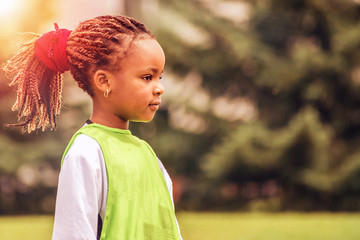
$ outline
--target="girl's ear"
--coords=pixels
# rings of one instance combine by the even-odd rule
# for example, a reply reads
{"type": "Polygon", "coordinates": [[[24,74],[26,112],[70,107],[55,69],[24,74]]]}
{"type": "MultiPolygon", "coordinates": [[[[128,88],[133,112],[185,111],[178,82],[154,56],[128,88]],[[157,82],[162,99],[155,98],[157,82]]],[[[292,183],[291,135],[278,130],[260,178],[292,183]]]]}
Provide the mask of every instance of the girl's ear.
{"type": "Polygon", "coordinates": [[[106,71],[102,70],[98,70],[94,73],[93,78],[93,83],[95,90],[94,88],[95,92],[97,90],[101,92],[101,94],[105,93],[107,91],[111,91],[111,87],[109,79],[110,75],[110,73],[106,71]]]}

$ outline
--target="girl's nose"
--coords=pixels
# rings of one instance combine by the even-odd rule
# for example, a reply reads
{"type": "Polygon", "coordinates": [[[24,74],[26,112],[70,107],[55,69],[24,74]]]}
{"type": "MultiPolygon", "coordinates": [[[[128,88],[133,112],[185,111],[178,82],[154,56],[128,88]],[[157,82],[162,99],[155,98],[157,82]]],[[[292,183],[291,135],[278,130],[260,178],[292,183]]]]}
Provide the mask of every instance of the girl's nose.
{"type": "Polygon", "coordinates": [[[164,86],[160,83],[159,83],[155,86],[154,90],[154,94],[157,95],[161,95],[163,94],[165,90],[164,86]]]}

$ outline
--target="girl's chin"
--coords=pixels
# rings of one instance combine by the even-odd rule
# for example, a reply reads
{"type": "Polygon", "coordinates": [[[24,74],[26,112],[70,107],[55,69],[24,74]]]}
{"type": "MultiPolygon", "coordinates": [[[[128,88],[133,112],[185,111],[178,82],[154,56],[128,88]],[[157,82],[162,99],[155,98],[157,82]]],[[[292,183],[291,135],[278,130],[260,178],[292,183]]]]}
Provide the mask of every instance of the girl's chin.
{"type": "Polygon", "coordinates": [[[142,123],[140,122],[145,123],[152,121],[154,117],[153,115],[150,119],[150,117],[145,119],[137,120],[131,120],[131,122],[139,122],[142,123]]]}

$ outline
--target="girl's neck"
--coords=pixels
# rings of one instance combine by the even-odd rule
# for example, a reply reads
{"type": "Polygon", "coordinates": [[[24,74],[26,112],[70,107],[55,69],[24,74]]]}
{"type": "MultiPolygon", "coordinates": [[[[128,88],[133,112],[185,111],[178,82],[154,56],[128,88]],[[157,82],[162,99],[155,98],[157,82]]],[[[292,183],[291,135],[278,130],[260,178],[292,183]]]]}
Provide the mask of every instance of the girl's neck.
{"type": "Polygon", "coordinates": [[[125,121],[117,117],[113,118],[114,119],[108,118],[104,118],[95,116],[92,114],[90,118],[91,122],[109,127],[114,128],[122,129],[127,130],[129,129],[129,121],[125,121]]]}
{"type": "Polygon", "coordinates": [[[89,119],[94,123],[100,124],[105,126],[115,128],[127,130],[129,129],[129,121],[127,120],[122,119],[117,116],[111,114],[107,114],[107,112],[105,111],[101,111],[102,108],[96,107],[94,103],[93,105],[93,110],[91,115],[89,119]]]}

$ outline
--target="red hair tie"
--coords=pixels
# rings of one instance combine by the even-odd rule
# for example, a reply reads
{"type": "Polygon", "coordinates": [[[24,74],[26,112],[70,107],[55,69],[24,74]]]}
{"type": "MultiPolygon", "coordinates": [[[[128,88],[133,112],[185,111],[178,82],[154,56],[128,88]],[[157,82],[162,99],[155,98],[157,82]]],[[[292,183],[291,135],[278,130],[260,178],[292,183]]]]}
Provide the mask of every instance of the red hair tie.
{"type": "Polygon", "coordinates": [[[35,54],[38,59],[46,66],[53,71],[62,73],[69,70],[68,63],[66,55],[66,47],[67,39],[71,32],[70,30],[64,29],[59,29],[57,23],[54,23],[55,31],[51,31],[42,35],[39,39],[36,40],[34,48],[35,54]]]}

